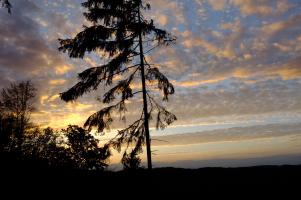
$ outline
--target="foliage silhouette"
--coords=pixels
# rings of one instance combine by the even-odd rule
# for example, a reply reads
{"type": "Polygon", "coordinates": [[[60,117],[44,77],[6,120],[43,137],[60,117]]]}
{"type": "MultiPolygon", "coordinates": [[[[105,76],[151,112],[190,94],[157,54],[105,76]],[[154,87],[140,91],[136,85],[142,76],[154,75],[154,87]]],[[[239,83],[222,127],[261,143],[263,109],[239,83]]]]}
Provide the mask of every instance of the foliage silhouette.
{"type": "Polygon", "coordinates": [[[141,157],[140,159],[137,155],[137,152],[133,151],[127,154],[125,151],[125,155],[123,155],[122,161],[123,167],[123,169],[128,171],[129,170],[136,170],[140,168],[141,162],[141,157]]]}
{"type": "Polygon", "coordinates": [[[19,147],[22,142],[23,138],[26,133],[30,128],[31,124],[30,123],[30,115],[34,108],[33,104],[35,99],[36,93],[36,89],[33,84],[29,81],[25,81],[18,83],[12,83],[9,87],[2,89],[0,100],[0,107],[1,112],[0,117],[1,121],[0,125],[1,135],[7,139],[11,137],[15,138],[19,143],[19,147]]]}
{"type": "Polygon", "coordinates": [[[56,132],[51,128],[47,128],[42,131],[38,128],[31,130],[30,134],[27,134],[25,138],[21,147],[21,153],[22,151],[21,160],[31,160],[33,163],[38,162],[42,162],[46,166],[54,168],[75,168],[77,167],[75,163],[72,159],[71,155],[69,151],[66,147],[65,141],[61,138],[60,134],[56,132]]]}
{"type": "Polygon", "coordinates": [[[65,133],[68,140],[67,144],[68,146],[67,150],[69,150],[71,157],[77,164],[78,168],[82,169],[91,170],[91,169],[98,170],[103,170],[107,165],[107,160],[111,154],[109,150],[109,147],[105,145],[103,148],[98,147],[99,141],[92,136],[88,131],[78,126],[70,126],[62,132],[65,133]]]}
{"type": "Polygon", "coordinates": [[[103,56],[109,58],[109,62],[101,66],[89,68],[78,75],[79,82],[67,91],[61,94],[61,99],[67,102],[73,101],[92,90],[97,90],[101,83],[113,87],[103,95],[102,102],[111,105],[102,109],[89,117],[84,126],[90,130],[96,127],[98,132],[103,133],[105,129],[109,129],[113,119],[113,113],[120,113],[122,119],[125,119],[125,113],[127,110],[126,101],[132,99],[142,92],[143,106],[140,118],[128,127],[119,131],[115,138],[110,141],[109,145],[120,151],[122,146],[126,146],[123,160],[127,160],[128,150],[132,146],[133,156],[142,152],[142,146],[146,143],[147,148],[148,168],[152,169],[149,129],[149,120],[152,119],[152,115],[156,115],[157,124],[157,128],[164,128],[176,120],[176,116],[169,112],[155,100],[151,93],[152,89],[147,85],[157,83],[157,87],[162,93],[164,102],[168,100],[168,96],[174,94],[174,88],[165,75],[160,72],[158,66],[154,64],[148,63],[143,50],[145,46],[149,47],[147,53],[157,47],[168,45],[175,41],[174,37],[164,30],[157,28],[154,24],[153,20],[147,20],[141,12],[146,11],[150,9],[150,4],[139,0],[117,0],[113,1],[105,0],[88,0],[81,5],[88,10],[84,15],[88,21],[93,25],[89,26],[84,26],[84,30],[79,33],[72,39],[59,39],[60,45],[59,51],[67,52],[71,58],[82,58],[88,53],[94,52],[103,54],[103,56]],[[141,79],[142,90],[134,90],[133,85],[138,77],[141,79]],[[115,84],[117,76],[121,76],[123,79],[115,84]]]}
{"type": "Polygon", "coordinates": [[[38,127],[30,123],[30,115],[34,108],[33,106],[36,93],[36,89],[30,81],[25,81],[18,83],[13,83],[8,87],[2,90],[0,98],[0,158],[2,161],[2,155],[7,155],[13,160],[17,160],[31,163],[32,166],[41,164],[44,166],[55,168],[62,168],[88,170],[103,170],[107,165],[107,160],[110,155],[109,147],[107,145],[102,148],[98,148],[99,141],[92,136],[89,132],[78,126],[71,126],[59,132],[49,128],[42,130],[38,127]]]}
{"type": "Polygon", "coordinates": [[[107,166],[108,159],[110,155],[109,147],[107,146],[102,148],[98,147],[99,140],[96,139],[83,128],[76,126],[70,126],[60,132],[57,132],[50,128],[47,128],[41,131],[38,127],[28,132],[23,139],[21,146],[18,146],[16,140],[14,139],[9,140],[1,150],[1,154],[6,154],[10,156],[10,159],[28,162],[31,166],[36,167],[40,165],[53,169],[63,169],[61,168],[72,170],[72,169],[89,170],[104,170],[107,166]]]}
{"type": "Polygon", "coordinates": [[[11,116],[6,116],[1,108],[3,106],[0,106],[0,150],[4,150],[3,149],[10,141],[12,137],[13,133],[13,127],[15,123],[15,121],[13,117],[11,116]]]}
{"type": "Polygon", "coordinates": [[[7,0],[0,0],[0,2],[1,6],[6,8],[7,9],[9,13],[11,13],[11,9],[12,7],[11,3],[7,0]]]}

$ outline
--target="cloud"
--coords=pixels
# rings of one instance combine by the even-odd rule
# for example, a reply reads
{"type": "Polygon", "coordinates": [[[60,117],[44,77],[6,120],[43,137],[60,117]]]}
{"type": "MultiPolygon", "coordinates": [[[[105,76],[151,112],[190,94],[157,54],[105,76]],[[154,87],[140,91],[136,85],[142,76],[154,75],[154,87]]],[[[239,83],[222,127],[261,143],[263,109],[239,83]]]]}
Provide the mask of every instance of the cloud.
{"type": "Polygon", "coordinates": [[[277,15],[282,14],[288,11],[292,6],[287,0],[274,1],[266,0],[229,0],[230,2],[231,3],[239,8],[241,13],[244,15],[251,15],[255,14],[261,16],[273,15],[277,15]]]}
{"type": "Polygon", "coordinates": [[[225,8],[227,1],[228,0],[208,0],[209,4],[211,5],[214,10],[223,10],[225,8]]]}
{"type": "Polygon", "coordinates": [[[286,32],[286,31],[296,27],[300,26],[301,22],[301,15],[295,15],[287,20],[279,21],[265,25],[261,27],[261,32],[265,35],[269,37],[270,37],[282,32],[286,32]]]}
{"type": "Polygon", "coordinates": [[[280,76],[285,80],[295,79],[301,77],[301,69],[300,65],[301,61],[301,57],[297,57],[299,58],[294,59],[283,65],[277,69],[273,72],[270,73],[274,73],[280,76]]]}
{"type": "Polygon", "coordinates": [[[157,18],[158,18],[158,21],[157,22],[162,26],[166,26],[168,22],[168,17],[165,15],[160,14],[157,18]]]}
{"type": "Polygon", "coordinates": [[[289,84],[281,79],[272,79],[257,81],[249,78],[249,81],[245,81],[235,78],[231,78],[222,82],[209,85],[210,86],[203,85],[181,89],[177,87],[180,92],[176,93],[174,97],[171,97],[168,108],[178,116],[178,124],[206,121],[210,117],[222,118],[222,116],[232,118],[235,116],[252,115],[269,114],[285,112],[300,113],[301,107],[300,83],[296,80],[291,80],[289,84]],[[188,104],[183,102],[190,102],[188,104]]]}
{"type": "Polygon", "coordinates": [[[65,17],[44,9],[43,5],[48,4],[37,4],[41,1],[19,0],[14,1],[14,11],[12,15],[9,15],[5,12],[0,12],[0,66],[1,76],[0,81],[1,87],[5,87],[11,82],[31,79],[38,90],[37,102],[35,106],[37,110],[33,117],[36,123],[42,121],[43,125],[48,123],[44,122],[59,110],[58,109],[63,107],[63,103],[59,98],[58,94],[62,91],[62,85],[66,84],[68,86],[74,80],[71,78],[66,78],[67,73],[73,73],[73,65],[69,63],[69,59],[65,59],[62,54],[58,51],[58,39],[59,32],[63,34],[67,33],[66,29],[70,28],[65,17]]]}
{"type": "MultiPolygon", "coordinates": [[[[300,154],[296,152],[291,154],[271,155],[263,155],[259,153],[262,156],[256,155],[249,155],[247,152],[248,158],[233,158],[233,154],[231,155],[232,152],[227,151],[228,153],[228,157],[226,156],[223,157],[215,155],[213,159],[212,154],[210,158],[204,158],[204,155],[197,154],[190,160],[186,158],[182,154],[182,160],[178,156],[172,160],[170,159],[170,155],[154,156],[154,164],[158,167],[169,167],[188,168],[192,168],[217,167],[248,167],[252,166],[275,165],[299,165],[301,158],[300,154]],[[160,161],[156,160],[160,158],[160,161]]],[[[122,170],[122,165],[118,167],[122,170]]]]}
{"type": "Polygon", "coordinates": [[[152,146],[162,146],[169,145],[167,146],[178,145],[188,145],[206,143],[213,142],[230,141],[232,142],[237,141],[258,139],[279,137],[293,135],[301,135],[301,124],[271,124],[269,125],[261,125],[245,127],[238,127],[226,129],[220,129],[216,130],[199,132],[195,133],[189,133],[173,135],[163,136],[157,136],[153,138],[152,146]]]}
{"type": "Polygon", "coordinates": [[[59,75],[62,75],[72,70],[73,68],[72,66],[67,64],[62,64],[64,65],[59,65],[55,67],[55,73],[59,75]]]}
{"type": "MultiPolygon", "coordinates": [[[[222,23],[219,25],[221,29],[229,30],[232,33],[228,35],[215,31],[207,31],[207,33],[212,34],[209,36],[213,36],[215,42],[210,42],[205,39],[201,36],[194,34],[190,31],[186,31],[182,33],[183,40],[182,43],[184,47],[189,49],[194,48],[204,49],[209,53],[219,58],[226,58],[230,60],[235,59],[238,55],[237,51],[240,47],[240,43],[243,38],[245,34],[245,28],[241,24],[240,20],[237,19],[233,22],[222,23]]],[[[208,35],[204,37],[208,37],[208,35]]]]}
{"type": "Polygon", "coordinates": [[[228,78],[226,77],[216,77],[218,78],[214,78],[205,80],[198,80],[182,81],[172,81],[172,82],[175,86],[182,87],[196,87],[201,85],[210,84],[218,83],[218,82],[223,81],[228,78]]]}
{"type": "MultiPolygon", "coordinates": [[[[53,45],[52,41],[45,36],[41,30],[48,22],[44,20],[37,21],[33,16],[40,15],[43,11],[35,2],[26,0],[24,1],[17,0],[14,4],[14,11],[11,16],[4,12],[0,12],[0,67],[2,72],[2,76],[6,77],[1,86],[6,86],[10,82],[31,79],[39,90],[39,92],[44,89],[49,85],[59,85],[58,81],[52,80],[51,74],[53,74],[54,68],[67,65],[66,62],[57,50],[57,45],[53,45]]],[[[62,69],[57,70],[61,75],[62,69]]],[[[58,80],[62,78],[58,77],[54,78],[58,80]]],[[[62,79],[60,82],[62,84],[62,79]]]]}
{"type": "Polygon", "coordinates": [[[177,0],[153,0],[152,2],[151,0],[152,12],[151,17],[154,19],[155,23],[159,23],[162,27],[168,24],[173,27],[177,27],[177,24],[187,24],[186,20],[184,6],[183,1],[177,0]]]}
{"type": "Polygon", "coordinates": [[[63,79],[54,79],[56,80],[51,80],[49,81],[50,85],[57,85],[55,86],[60,85],[61,85],[65,83],[67,81],[63,79]]]}
{"type": "MultiPolygon", "coordinates": [[[[160,64],[160,69],[172,82],[176,88],[176,93],[167,105],[178,115],[178,124],[194,121],[206,120],[212,117],[217,117],[282,112],[300,112],[300,73],[301,37],[299,4],[294,1],[240,0],[207,1],[203,0],[194,1],[184,0],[151,0],[152,10],[146,16],[154,19],[155,24],[173,33],[178,39],[176,44],[158,49],[151,54],[147,55],[147,59],[154,64],[160,64]]],[[[86,22],[83,18],[79,2],[70,0],[60,2],[45,0],[16,0],[15,12],[11,16],[4,12],[0,12],[0,71],[3,76],[0,77],[0,83],[2,87],[10,81],[33,78],[39,89],[39,102],[37,106],[40,114],[36,119],[43,119],[43,123],[58,126],[58,122],[74,118],[74,122],[84,121],[89,114],[100,109],[103,105],[94,100],[106,90],[101,88],[97,92],[88,94],[79,100],[80,105],[72,106],[61,101],[58,95],[76,83],[77,74],[89,66],[97,66],[106,61],[94,55],[81,60],[71,59],[57,51],[58,43],[57,38],[73,36],[86,22]]],[[[139,113],[129,101],[130,121],[139,113]]],[[[135,82],[135,89],[142,86],[135,82]]]]}

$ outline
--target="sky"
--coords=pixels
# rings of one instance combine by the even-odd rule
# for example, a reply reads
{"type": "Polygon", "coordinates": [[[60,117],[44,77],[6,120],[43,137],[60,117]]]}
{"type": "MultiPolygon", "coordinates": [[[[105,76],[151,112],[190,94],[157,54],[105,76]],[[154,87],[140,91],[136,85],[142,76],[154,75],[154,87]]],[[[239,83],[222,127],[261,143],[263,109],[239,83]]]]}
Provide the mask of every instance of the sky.
{"type": "MultiPolygon", "coordinates": [[[[301,163],[301,22],[301,0],[151,0],[152,9],[144,15],[152,18],[157,26],[167,30],[177,37],[177,41],[174,45],[156,50],[146,57],[153,62],[161,64],[161,69],[175,86],[176,92],[166,105],[170,111],[176,114],[178,119],[170,128],[163,131],[152,130],[155,166],[199,167],[208,166],[241,166],[263,164],[294,164],[301,163]]],[[[0,87],[6,87],[11,82],[31,79],[38,89],[36,104],[36,110],[32,115],[32,121],[44,127],[63,128],[70,124],[82,125],[87,117],[104,106],[96,100],[103,93],[103,89],[85,96],[73,103],[66,103],[60,100],[59,93],[65,91],[77,82],[76,75],[85,69],[103,64],[106,60],[89,55],[82,60],[70,58],[57,50],[59,46],[58,39],[71,37],[81,30],[83,24],[88,24],[82,15],[83,10],[80,6],[81,0],[11,0],[13,7],[11,16],[4,9],[0,9],[0,87]]],[[[138,112],[134,101],[129,106],[128,117],[133,120],[138,112]]],[[[125,125],[118,121],[112,132],[103,137],[109,137],[115,130],[125,125]]],[[[120,157],[116,156],[111,163],[116,163],[120,157]]]]}

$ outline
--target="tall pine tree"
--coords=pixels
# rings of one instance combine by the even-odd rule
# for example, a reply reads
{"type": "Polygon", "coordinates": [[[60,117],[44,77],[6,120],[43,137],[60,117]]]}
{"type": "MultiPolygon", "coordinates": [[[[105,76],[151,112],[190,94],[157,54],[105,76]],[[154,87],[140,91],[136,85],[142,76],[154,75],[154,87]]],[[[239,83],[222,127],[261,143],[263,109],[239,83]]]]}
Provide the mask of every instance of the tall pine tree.
{"type": "Polygon", "coordinates": [[[101,83],[112,88],[103,95],[102,102],[110,105],[88,117],[84,126],[90,130],[96,127],[98,132],[103,133],[106,128],[108,128],[113,121],[113,113],[116,112],[124,115],[127,110],[125,101],[131,99],[140,94],[143,100],[143,105],[140,118],[123,130],[119,130],[117,135],[108,143],[120,152],[123,146],[126,147],[123,156],[123,161],[129,158],[137,159],[136,156],[142,152],[142,148],[146,143],[147,153],[148,169],[152,169],[151,152],[151,141],[149,131],[149,120],[155,115],[157,129],[162,129],[176,120],[176,116],[168,111],[155,100],[148,85],[156,83],[157,87],[162,93],[164,102],[168,100],[168,96],[174,94],[174,88],[165,75],[161,73],[156,65],[148,63],[145,57],[145,53],[148,53],[155,48],[168,45],[175,41],[175,37],[164,30],[157,28],[154,24],[153,20],[149,20],[144,17],[143,13],[151,8],[149,3],[145,3],[141,0],[88,0],[81,5],[88,10],[84,14],[85,18],[91,22],[92,26],[84,26],[84,30],[79,33],[72,39],[59,39],[61,45],[59,50],[68,53],[71,58],[83,58],[87,52],[104,52],[106,57],[110,60],[107,64],[101,66],[89,68],[78,75],[79,82],[67,91],[61,94],[61,99],[67,102],[75,100],[84,94],[98,88],[101,83]],[[133,83],[138,77],[142,88],[137,91],[133,87],[133,83]],[[124,78],[115,84],[116,76],[124,78]],[[147,45],[149,49],[144,52],[143,48],[147,45]]]}

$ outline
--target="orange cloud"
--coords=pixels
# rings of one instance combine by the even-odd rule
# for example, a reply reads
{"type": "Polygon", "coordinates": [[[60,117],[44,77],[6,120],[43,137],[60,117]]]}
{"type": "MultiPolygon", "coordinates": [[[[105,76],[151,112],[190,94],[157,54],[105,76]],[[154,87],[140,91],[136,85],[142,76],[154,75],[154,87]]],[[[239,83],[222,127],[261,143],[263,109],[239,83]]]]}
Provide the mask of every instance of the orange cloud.
{"type": "Polygon", "coordinates": [[[61,128],[65,128],[69,125],[82,125],[87,117],[88,116],[83,116],[83,114],[81,113],[65,113],[65,114],[61,116],[59,115],[55,115],[51,116],[51,117],[48,122],[48,126],[52,127],[61,128]]]}
{"type": "Polygon", "coordinates": [[[236,50],[240,47],[240,43],[241,39],[244,34],[244,29],[241,25],[241,23],[239,19],[237,19],[233,22],[229,23],[222,23],[219,28],[231,30],[232,34],[228,35],[228,36],[221,33],[217,34],[212,32],[211,34],[215,37],[218,38],[218,43],[212,43],[207,41],[201,37],[193,35],[190,31],[186,31],[182,33],[183,39],[182,44],[184,47],[189,49],[195,47],[200,47],[200,48],[205,50],[209,53],[219,58],[225,58],[231,60],[235,59],[237,56],[236,50]]]}
{"type": "Polygon", "coordinates": [[[251,73],[247,70],[242,68],[236,68],[232,73],[232,77],[239,78],[246,78],[250,77],[251,73]]]}
{"type": "Polygon", "coordinates": [[[261,32],[267,36],[272,36],[280,32],[288,29],[294,27],[299,26],[301,23],[301,15],[297,15],[293,17],[292,17],[289,19],[284,21],[280,21],[273,23],[265,25],[261,27],[261,32]]]}
{"type": "Polygon", "coordinates": [[[50,97],[46,95],[42,95],[41,97],[40,95],[40,102],[42,105],[46,102],[45,101],[50,97]]]}
{"type": "Polygon", "coordinates": [[[57,79],[53,80],[50,80],[49,83],[51,85],[55,85],[55,86],[64,84],[66,81],[67,80],[61,79],[57,79]]]}
{"type": "Polygon", "coordinates": [[[71,103],[67,103],[66,107],[71,110],[77,110],[75,111],[85,110],[89,109],[93,107],[93,105],[89,104],[85,104],[78,102],[73,102],[71,103]]]}
{"type": "Polygon", "coordinates": [[[236,30],[240,28],[241,27],[241,23],[239,19],[237,19],[233,22],[225,23],[221,23],[220,26],[221,29],[232,30],[236,30]]]}
{"type": "Polygon", "coordinates": [[[225,7],[227,2],[225,1],[227,0],[208,0],[208,2],[212,7],[214,10],[223,10],[225,7]]]}
{"type": "Polygon", "coordinates": [[[88,57],[85,57],[84,59],[87,63],[93,67],[96,67],[97,65],[97,63],[95,61],[88,57]]]}
{"type": "Polygon", "coordinates": [[[288,80],[297,78],[301,77],[301,69],[300,65],[301,61],[301,57],[298,58],[282,66],[274,72],[276,74],[280,76],[285,80],[288,80]]]}
{"type": "Polygon", "coordinates": [[[194,87],[199,86],[205,84],[211,84],[219,82],[224,80],[228,77],[219,77],[210,79],[203,80],[187,81],[182,81],[180,82],[176,81],[172,81],[172,82],[175,86],[186,87],[194,87]]]}
{"type": "Polygon", "coordinates": [[[68,72],[73,68],[69,65],[64,65],[60,66],[57,66],[55,69],[55,73],[59,75],[60,75],[64,74],[68,72]]]}
{"type": "Polygon", "coordinates": [[[230,0],[231,3],[240,8],[241,13],[245,15],[259,14],[260,15],[268,15],[273,13],[274,12],[273,7],[272,8],[269,4],[269,0],[230,0]]]}
{"type": "MultiPolygon", "coordinates": [[[[176,86],[185,87],[196,87],[201,85],[218,83],[219,82],[223,81],[229,78],[233,78],[246,79],[254,75],[255,75],[255,73],[243,68],[235,68],[234,70],[228,73],[221,74],[217,76],[212,77],[212,78],[197,80],[181,81],[179,82],[174,80],[174,81],[171,82],[176,86]]],[[[192,74],[194,75],[190,77],[193,77],[194,79],[198,77],[196,76],[203,76],[200,74],[192,74]]]]}
{"type": "Polygon", "coordinates": [[[245,60],[249,60],[253,58],[254,57],[250,54],[244,54],[243,56],[245,60]]]}
{"type": "Polygon", "coordinates": [[[157,22],[162,26],[166,26],[168,22],[168,17],[166,15],[160,14],[161,15],[157,16],[157,22]]]}

